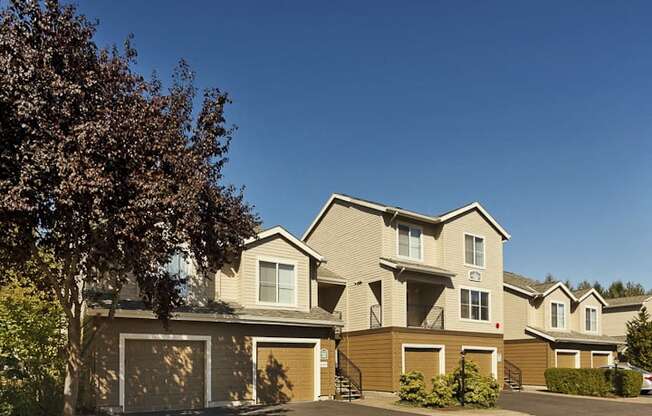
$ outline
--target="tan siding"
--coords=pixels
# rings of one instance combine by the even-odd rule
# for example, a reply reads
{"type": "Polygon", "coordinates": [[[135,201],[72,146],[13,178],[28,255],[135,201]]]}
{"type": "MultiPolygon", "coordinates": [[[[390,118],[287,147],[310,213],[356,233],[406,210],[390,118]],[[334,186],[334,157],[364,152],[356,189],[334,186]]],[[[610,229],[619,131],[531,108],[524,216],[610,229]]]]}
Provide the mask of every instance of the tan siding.
{"type": "Polygon", "coordinates": [[[321,368],[321,396],[334,396],[335,392],[335,360],[336,352],[335,341],[332,339],[322,339],[321,341],[320,348],[328,351],[328,368],[321,368]]]}
{"type": "Polygon", "coordinates": [[[603,322],[602,309],[602,305],[595,295],[591,295],[580,303],[575,305],[572,310],[571,322],[570,322],[572,330],[580,332],[586,332],[585,321],[586,317],[585,312],[585,307],[594,307],[597,311],[597,323],[598,335],[602,335],[603,331],[602,326],[603,322]]]}
{"type": "Polygon", "coordinates": [[[543,321],[544,328],[546,329],[558,331],[570,331],[571,306],[572,300],[560,287],[555,290],[548,295],[547,295],[536,312],[543,321]],[[551,328],[551,302],[559,302],[565,304],[565,315],[566,329],[551,328]]]}
{"type": "MultiPolygon", "coordinates": [[[[423,256],[422,263],[440,267],[441,256],[437,254],[442,250],[439,248],[440,242],[437,240],[441,226],[437,225],[399,218],[392,220],[393,215],[387,214],[383,214],[382,245],[382,255],[386,257],[398,257],[397,244],[397,224],[401,224],[414,227],[418,227],[422,229],[423,256]]],[[[412,261],[419,261],[417,258],[412,261]]]]}
{"type": "MultiPolygon", "coordinates": [[[[321,339],[332,351],[333,341],[329,339],[330,329],[295,327],[214,323],[204,322],[170,321],[168,332],[159,321],[146,319],[131,319],[117,318],[106,327],[93,346],[91,357],[93,371],[92,384],[95,388],[94,397],[98,406],[118,406],[118,377],[119,359],[118,350],[119,344],[118,339],[120,333],[137,333],[199,335],[212,336],[212,401],[250,400],[252,391],[252,364],[251,337],[284,337],[293,338],[300,337],[321,339]]],[[[321,394],[333,394],[333,384],[322,380],[322,385],[328,389],[321,394]]],[[[320,370],[334,375],[334,359],[329,359],[329,367],[320,370]]]]}
{"type": "Polygon", "coordinates": [[[363,379],[363,388],[366,390],[389,391],[394,391],[392,382],[393,378],[391,332],[386,331],[374,333],[370,331],[369,333],[351,335],[345,334],[339,345],[339,349],[362,371],[363,379]]]}
{"type": "Polygon", "coordinates": [[[504,321],[505,340],[516,339],[524,339],[531,338],[525,331],[525,327],[530,324],[529,319],[532,307],[530,304],[529,299],[523,295],[513,292],[508,289],[506,289],[503,294],[504,298],[504,321]]]}
{"type": "Polygon", "coordinates": [[[622,307],[624,308],[610,309],[604,309],[602,329],[605,335],[616,336],[624,336],[627,332],[626,323],[636,317],[639,311],[639,307],[622,307]]]}
{"type": "Polygon", "coordinates": [[[217,276],[217,287],[216,292],[217,298],[224,301],[239,302],[240,298],[240,276],[237,269],[238,265],[234,266],[227,263],[220,271],[217,276]]]}
{"type": "MultiPolygon", "coordinates": [[[[382,248],[381,235],[382,218],[374,211],[348,204],[341,201],[335,201],[327,210],[319,223],[305,241],[317,251],[328,259],[328,268],[348,281],[347,289],[349,302],[342,312],[346,324],[345,331],[369,329],[369,314],[370,300],[368,288],[368,282],[379,279],[393,279],[392,274],[380,268],[379,263],[382,248]],[[358,286],[355,282],[362,282],[358,286]]],[[[392,292],[385,290],[388,283],[383,283],[384,313],[388,325],[392,315],[391,300],[392,292]]]]}
{"type": "Polygon", "coordinates": [[[539,340],[515,340],[511,341],[505,341],[505,360],[511,362],[521,370],[522,374],[522,383],[528,385],[545,385],[544,371],[551,366],[549,358],[550,352],[550,348],[547,342],[539,340]]]}
{"type": "Polygon", "coordinates": [[[503,325],[497,329],[495,323],[503,323],[503,244],[501,236],[476,210],[445,223],[441,232],[443,254],[443,267],[458,274],[452,279],[454,288],[446,288],[446,306],[445,311],[446,329],[464,331],[492,333],[498,334],[503,333],[503,325]],[[491,321],[487,323],[461,321],[459,317],[460,301],[460,293],[459,286],[476,287],[491,290],[491,321]],[[468,272],[476,269],[465,265],[464,250],[464,236],[465,232],[485,237],[485,262],[486,268],[478,270],[482,273],[482,282],[473,282],[468,279],[468,272]]]}
{"type": "Polygon", "coordinates": [[[592,368],[591,363],[591,351],[581,351],[580,354],[580,368],[592,368]]]}

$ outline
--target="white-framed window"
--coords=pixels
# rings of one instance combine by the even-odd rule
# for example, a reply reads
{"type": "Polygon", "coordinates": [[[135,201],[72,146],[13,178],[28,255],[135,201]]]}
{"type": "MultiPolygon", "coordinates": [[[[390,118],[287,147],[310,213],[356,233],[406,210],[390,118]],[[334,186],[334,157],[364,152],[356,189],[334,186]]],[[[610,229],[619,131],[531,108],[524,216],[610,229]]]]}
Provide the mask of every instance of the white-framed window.
{"type": "Polygon", "coordinates": [[[285,305],[293,305],[297,302],[295,296],[296,292],[295,264],[284,263],[275,261],[258,260],[258,301],[261,303],[285,305]]]}
{"type": "Polygon", "coordinates": [[[551,302],[551,328],[560,329],[566,329],[566,316],[565,314],[566,306],[564,303],[556,302],[551,302]]]}
{"type": "Polygon", "coordinates": [[[186,300],[188,296],[189,278],[190,278],[189,273],[190,267],[189,260],[184,257],[181,253],[175,253],[165,267],[167,273],[176,278],[180,282],[178,286],[180,297],[186,300]]]}
{"type": "Polygon", "coordinates": [[[586,332],[598,332],[597,321],[598,318],[597,313],[597,309],[592,307],[585,307],[585,328],[586,332]]]}
{"type": "Polygon", "coordinates": [[[465,248],[465,262],[467,265],[484,268],[485,266],[485,241],[484,237],[479,236],[466,233],[464,234],[465,248]]]}
{"type": "Polygon", "coordinates": [[[397,252],[398,256],[418,260],[422,260],[422,250],[423,246],[422,241],[422,228],[399,223],[397,226],[397,252]]]}
{"type": "Polygon", "coordinates": [[[467,288],[461,288],[460,297],[460,318],[465,319],[479,321],[490,321],[490,295],[489,291],[467,288]]]}

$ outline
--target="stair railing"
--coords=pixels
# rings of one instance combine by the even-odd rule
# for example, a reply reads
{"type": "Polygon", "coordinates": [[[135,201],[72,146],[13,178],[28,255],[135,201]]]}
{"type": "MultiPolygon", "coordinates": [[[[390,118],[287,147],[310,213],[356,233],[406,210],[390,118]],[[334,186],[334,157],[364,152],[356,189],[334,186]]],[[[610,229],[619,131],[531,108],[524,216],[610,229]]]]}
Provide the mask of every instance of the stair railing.
{"type": "MultiPolygon", "coordinates": [[[[360,399],[363,395],[362,372],[341,350],[337,349],[338,363],[337,371],[338,375],[345,377],[349,380],[348,386],[349,392],[348,397],[350,402],[352,399],[352,391],[351,386],[355,387],[360,392],[360,399]]],[[[341,383],[340,388],[341,390],[341,383]]]]}
{"type": "MultiPolygon", "coordinates": [[[[520,392],[522,388],[522,372],[520,368],[508,360],[504,360],[504,366],[505,378],[511,383],[516,383],[520,392]]],[[[510,388],[512,387],[510,383],[510,388]]]]}
{"type": "Polygon", "coordinates": [[[380,304],[375,304],[370,307],[370,327],[371,329],[378,328],[382,327],[382,308],[380,304]]]}

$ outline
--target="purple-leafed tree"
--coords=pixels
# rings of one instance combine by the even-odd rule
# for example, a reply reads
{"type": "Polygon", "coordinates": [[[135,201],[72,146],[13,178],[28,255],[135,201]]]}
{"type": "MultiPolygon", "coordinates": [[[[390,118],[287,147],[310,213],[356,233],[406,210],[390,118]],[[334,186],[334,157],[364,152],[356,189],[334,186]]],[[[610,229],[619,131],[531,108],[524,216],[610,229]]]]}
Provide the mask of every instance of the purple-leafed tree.
{"type": "Polygon", "coordinates": [[[240,254],[245,239],[254,235],[259,219],[243,199],[242,191],[223,184],[222,172],[233,129],[225,127],[224,108],[229,102],[228,95],[216,89],[204,91],[202,107],[193,115],[194,90],[192,73],[185,63],[178,65],[170,90],[164,90],[158,80],[146,80],[132,69],[136,53],[127,39],[124,50],[98,48],[93,40],[96,26],[70,6],[62,6],[56,1],[12,0],[0,13],[0,262],[17,270],[27,264],[41,268],[35,283],[56,296],[66,315],[68,339],[63,415],[75,415],[82,361],[82,323],[89,287],[109,287],[114,311],[120,289],[132,277],[138,284],[143,301],[164,321],[182,302],[179,291],[180,281],[163,267],[177,251],[193,258],[200,273],[209,275],[240,254]]]}

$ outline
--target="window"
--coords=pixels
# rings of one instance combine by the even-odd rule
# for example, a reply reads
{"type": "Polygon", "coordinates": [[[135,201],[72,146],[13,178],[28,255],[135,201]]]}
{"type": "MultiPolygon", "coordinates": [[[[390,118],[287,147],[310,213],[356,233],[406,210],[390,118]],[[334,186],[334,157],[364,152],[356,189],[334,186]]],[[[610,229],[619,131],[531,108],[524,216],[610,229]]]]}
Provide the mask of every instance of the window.
{"type": "Polygon", "coordinates": [[[398,256],[421,260],[422,242],[422,232],[420,228],[407,226],[408,225],[398,224],[398,256]]]}
{"type": "Polygon", "coordinates": [[[182,254],[178,253],[173,255],[169,263],[165,266],[165,270],[172,276],[176,278],[179,282],[178,288],[181,297],[185,299],[188,295],[189,264],[182,254]]]}
{"type": "Polygon", "coordinates": [[[585,310],[585,327],[587,332],[597,332],[597,309],[588,307],[585,310]]]}
{"type": "Polygon", "coordinates": [[[465,234],[465,261],[467,265],[471,265],[480,267],[484,267],[485,263],[484,242],[484,238],[476,236],[469,234],[465,234]]]}
{"type": "Polygon", "coordinates": [[[480,290],[466,289],[461,289],[461,318],[466,319],[482,321],[489,321],[489,292],[480,290]]]}
{"type": "Polygon", "coordinates": [[[556,302],[551,302],[551,327],[553,328],[564,329],[566,325],[565,324],[565,304],[556,302]]]}
{"type": "Polygon", "coordinates": [[[287,305],[291,305],[295,303],[295,288],[294,265],[265,261],[259,261],[259,301],[266,303],[274,303],[287,305]]]}

